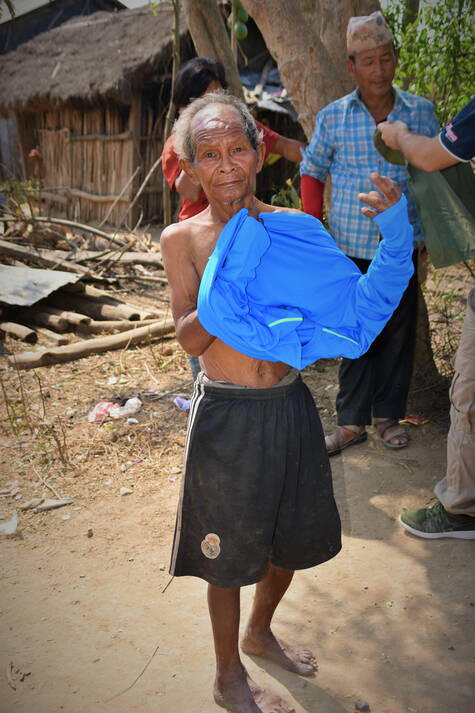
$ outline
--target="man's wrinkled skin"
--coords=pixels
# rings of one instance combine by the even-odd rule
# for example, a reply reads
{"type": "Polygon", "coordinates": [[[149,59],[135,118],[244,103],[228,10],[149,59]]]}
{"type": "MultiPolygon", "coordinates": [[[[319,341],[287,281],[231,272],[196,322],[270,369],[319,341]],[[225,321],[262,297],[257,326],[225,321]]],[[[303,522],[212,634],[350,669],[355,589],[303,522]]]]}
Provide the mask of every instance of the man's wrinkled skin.
{"type": "MultiPolygon", "coordinates": [[[[244,207],[256,220],[261,212],[300,212],[261,203],[254,195],[255,177],[263,164],[264,150],[262,143],[255,151],[244,132],[241,116],[235,107],[212,103],[194,116],[191,127],[196,143],[196,154],[193,161],[182,161],[180,165],[192,182],[203,187],[210,204],[202,213],[165,229],[161,238],[162,255],[169,282],[171,305],[178,340],[186,352],[200,357],[201,367],[209,378],[255,388],[266,388],[276,384],[289,372],[290,366],[279,362],[269,362],[250,358],[234,350],[204,330],[199,321],[196,304],[201,277],[220,233],[230,218],[244,207]]],[[[257,686],[249,677],[241,661],[239,649],[240,589],[208,585],[208,602],[213,631],[216,659],[215,702],[232,713],[292,713],[293,709],[279,697],[257,686]]],[[[275,637],[271,629],[272,617],[293,577],[293,571],[269,565],[266,575],[257,585],[250,618],[241,642],[244,653],[266,657],[280,664],[286,669],[304,676],[313,676],[318,667],[313,652],[299,645],[290,645],[275,637]]],[[[363,210],[370,218],[389,207],[399,200],[400,193],[392,180],[373,175],[374,184],[383,192],[383,197],[375,192],[360,195],[360,199],[367,204],[363,210]]]]}

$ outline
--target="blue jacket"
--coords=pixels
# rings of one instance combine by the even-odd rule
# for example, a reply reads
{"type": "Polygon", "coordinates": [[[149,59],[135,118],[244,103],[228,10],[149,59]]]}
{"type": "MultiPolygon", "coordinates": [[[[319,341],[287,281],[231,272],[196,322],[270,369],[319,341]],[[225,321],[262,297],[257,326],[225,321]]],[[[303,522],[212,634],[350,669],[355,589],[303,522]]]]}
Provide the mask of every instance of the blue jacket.
{"type": "Polygon", "coordinates": [[[354,359],[366,352],[374,339],[381,331],[397,306],[412,274],[413,231],[408,219],[406,198],[402,196],[399,202],[375,218],[383,238],[367,273],[363,275],[351,260],[346,257],[320,222],[309,215],[280,212],[259,214],[259,221],[249,216],[247,210],[241,209],[225,226],[209,259],[201,281],[198,298],[198,318],[203,327],[211,334],[241,353],[260,360],[280,361],[300,369],[320,358],[343,356],[354,359]]]}

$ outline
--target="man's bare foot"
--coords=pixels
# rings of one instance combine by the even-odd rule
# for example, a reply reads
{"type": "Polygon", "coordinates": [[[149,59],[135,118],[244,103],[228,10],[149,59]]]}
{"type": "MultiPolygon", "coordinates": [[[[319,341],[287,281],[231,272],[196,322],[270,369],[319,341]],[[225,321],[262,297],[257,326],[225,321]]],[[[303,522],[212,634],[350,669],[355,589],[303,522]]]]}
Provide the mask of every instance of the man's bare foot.
{"type": "Polygon", "coordinates": [[[282,698],[261,688],[250,679],[244,667],[240,667],[238,670],[225,674],[216,677],[214,689],[214,698],[216,703],[231,713],[295,713],[295,709],[291,708],[282,698]]]}
{"type": "Polygon", "coordinates": [[[270,629],[265,632],[255,632],[248,629],[245,634],[241,642],[241,648],[243,652],[249,655],[255,655],[264,657],[274,661],[279,664],[284,668],[303,676],[312,676],[318,668],[317,662],[315,657],[311,651],[298,645],[290,645],[275,637],[270,629]]]}

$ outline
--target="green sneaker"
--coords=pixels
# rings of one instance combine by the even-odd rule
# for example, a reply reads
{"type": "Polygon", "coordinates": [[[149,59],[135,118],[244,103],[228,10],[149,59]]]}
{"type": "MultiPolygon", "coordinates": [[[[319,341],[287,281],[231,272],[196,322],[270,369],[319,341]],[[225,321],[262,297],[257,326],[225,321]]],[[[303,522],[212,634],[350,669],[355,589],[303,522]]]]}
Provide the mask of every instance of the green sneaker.
{"type": "Polygon", "coordinates": [[[457,514],[452,514],[445,509],[440,501],[431,507],[408,511],[400,515],[399,521],[404,528],[414,535],[425,538],[432,539],[445,537],[449,537],[461,539],[475,539],[475,517],[457,514]]]}

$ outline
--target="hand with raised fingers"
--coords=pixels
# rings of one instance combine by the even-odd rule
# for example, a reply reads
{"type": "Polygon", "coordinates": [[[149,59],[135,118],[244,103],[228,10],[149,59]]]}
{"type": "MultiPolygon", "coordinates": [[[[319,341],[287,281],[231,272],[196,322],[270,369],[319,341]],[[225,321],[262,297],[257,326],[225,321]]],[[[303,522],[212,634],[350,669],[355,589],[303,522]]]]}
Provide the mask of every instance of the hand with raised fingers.
{"type": "Polygon", "coordinates": [[[367,217],[372,218],[386,210],[398,202],[402,194],[402,192],[398,184],[388,177],[373,173],[369,176],[380,192],[373,190],[368,193],[358,193],[358,199],[367,205],[361,208],[361,212],[367,217]]]}

